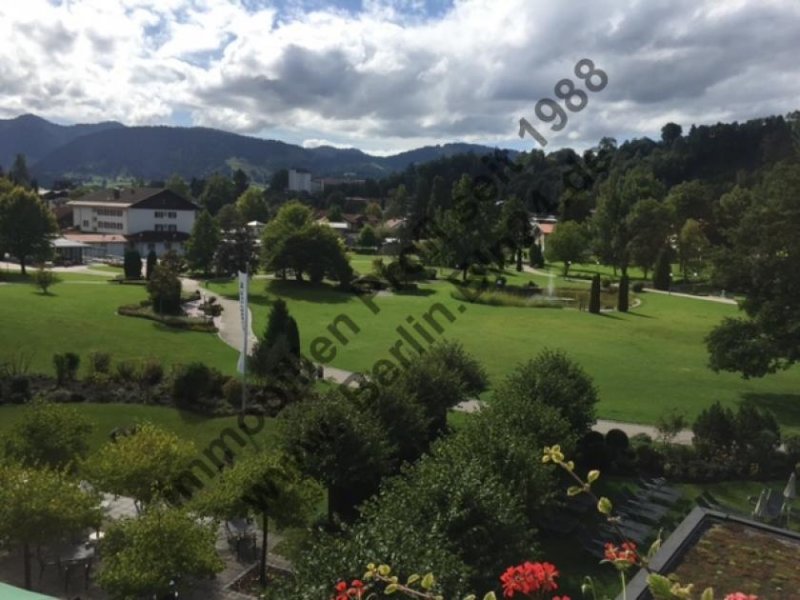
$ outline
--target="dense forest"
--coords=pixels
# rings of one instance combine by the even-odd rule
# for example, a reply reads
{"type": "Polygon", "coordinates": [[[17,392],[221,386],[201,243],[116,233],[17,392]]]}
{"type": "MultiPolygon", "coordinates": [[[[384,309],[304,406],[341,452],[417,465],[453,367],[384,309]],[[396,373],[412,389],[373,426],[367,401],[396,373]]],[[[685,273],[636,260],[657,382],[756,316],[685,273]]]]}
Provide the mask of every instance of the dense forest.
{"type": "MultiPolygon", "coordinates": [[[[750,186],[758,180],[760,171],[794,155],[793,126],[795,133],[800,122],[800,110],[785,116],[773,116],[740,123],[692,126],[686,135],[678,124],[668,123],[662,129],[661,139],[637,138],[618,144],[614,138],[602,138],[596,146],[580,155],[569,148],[546,154],[540,150],[525,152],[505,162],[522,167],[516,171],[506,168],[510,178],[505,193],[519,197],[530,212],[559,214],[562,218],[583,221],[595,207],[600,185],[612,170],[624,172],[634,167],[646,167],[668,190],[681,183],[695,181],[702,185],[703,194],[716,199],[735,185],[750,186]]],[[[405,171],[385,178],[380,183],[381,193],[403,185],[412,202],[427,204],[436,189],[451,190],[454,183],[464,174],[474,177],[490,172],[490,166],[503,165],[503,161],[496,158],[490,160],[474,154],[462,154],[408,167],[405,171]]]]}

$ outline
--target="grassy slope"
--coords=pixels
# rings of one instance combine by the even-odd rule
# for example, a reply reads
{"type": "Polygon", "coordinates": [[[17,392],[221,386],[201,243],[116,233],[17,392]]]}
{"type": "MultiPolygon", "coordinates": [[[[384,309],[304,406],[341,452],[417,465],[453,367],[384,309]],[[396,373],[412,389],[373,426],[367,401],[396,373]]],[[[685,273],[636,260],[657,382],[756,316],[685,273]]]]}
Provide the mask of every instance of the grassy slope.
{"type": "MultiPolygon", "coordinates": [[[[250,291],[256,333],[263,333],[270,304],[275,295],[284,296],[299,324],[304,352],[308,352],[312,340],[323,333],[337,315],[347,314],[361,330],[355,336],[342,326],[349,339],[348,345],[336,343],[337,353],[331,365],[350,370],[368,370],[379,358],[392,358],[388,351],[399,337],[395,330],[410,315],[418,319],[438,301],[458,317],[451,325],[444,321],[445,336],[460,341],[483,362],[495,382],[517,364],[545,348],[562,348],[578,361],[596,381],[601,395],[600,417],[651,424],[668,406],[682,409],[691,419],[716,399],[731,406],[747,398],[775,411],[783,426],[800,430],[800,368],[758,380],[744,380],[734,374],[715,374],[708,369],[703,336],[724,317],[736,315],[736,307],[716,303],[643,293],[641,306],[627,314],[592,315],[572,310],[537,309],[467,305],[464,314],[457,313],[458,302],[450,298],[450,285],[442,282],[424,286],[419,295],[395,295],[375,297],[380,313],[374,315],[359,299],[327,287],[317,288],[297,282],[259,281],[250,291]]],[[[234,283],[211,283],[211,291],[235,296],[234,283]]],[[[518,283],[530,278],[546,286],[546,278],[509,273],[510,282],[518,283]]]]}
{"type": "MultiPolygon", "coordinates": [[[[230,428],[238,432],[237,417],[210,418],[189,412],[166,407],[125,404],[99,404],[88,403],[72,405],[89,419],[95,428],[89,438],[90,453],[109,440],[109,434],[114,428],[128,426],[142,422],[149,422],[174,432],[182,438],[194,442],[199,453],[226,428],[230,428]]],[[[17,405],[2,405],[0,409],[0,438],[18,421],[25,407],[17,405]]],[[[261,443],[267,443],[275,438],[275,422],[271,419],[266,419],[264,429],[254,437],[261,443]]],[[[248,416],[247,425],[253,427],[255,422],[248,416]]]]}
{"type": "Polygon", "coordinates": [[[155,357],[167,365],[198,360],[232,374],[235,368],[236,353],[220,341],[216,335],[176,330],[148,320],[118,316],[115,311],[120,305],[136,303],[147,296],[142,286],[124,286],[108,283],[97,275],[59,274],[63,282],[51,288],[51,295],[42,295],[30,285],[22,283],[0,284],[0,305],[2,309],[2,335],[0,339],[0,360],[18,351],[31,355],[31,367],[36,372],[52,373],[52,354],[70,350],[80,354],[84,360],[90,351],[99,350],[110,352],[114,359],[155,357]]]}

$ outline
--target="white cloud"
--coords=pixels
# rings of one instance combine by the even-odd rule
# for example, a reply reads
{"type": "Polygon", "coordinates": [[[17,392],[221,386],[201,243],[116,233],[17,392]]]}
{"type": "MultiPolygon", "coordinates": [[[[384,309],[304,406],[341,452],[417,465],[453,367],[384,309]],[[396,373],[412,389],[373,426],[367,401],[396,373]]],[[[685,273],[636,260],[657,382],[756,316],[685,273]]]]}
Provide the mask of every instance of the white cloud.
{"type": "Polygon", "coordinates": [[[567,144],[585,148],[604,136],[657,136],[661,125],[670,119],[684,124],[739,120],[797,109],[800,87],[796,57],[800,51],[800,5],[791,0],[705,0],[600,1],[579,4],[524,0],[458,0],[442,17],[430,18],[420,0],[369,0],[359,14],[329,7],[304,12],[298,2],[282,12],[266,3],[250,9],[237,0],[69,0],[56,4],[43,0],[0,3],[0,118],[31,111],[53,120],[81,122],[115,119],[131,125],[169,123],[174,114],[191,114],[194,123],[273,138],[278,130],[286,141],[308,144],[330,140],[380,152],[458,140],[527,147],[535,142],[517,139],[517,120],[524,116],[549,139],[548,150],[567,144]],[[574,79],[573,66],[581,57],[590,57],[610,75],[607,90],[589,95],[589,105],[579,114],[567,113],[568,125],[558,134],[536,119],[533,109],[540,98],[553,97],[553,85],[562,78],[574,79]]]}

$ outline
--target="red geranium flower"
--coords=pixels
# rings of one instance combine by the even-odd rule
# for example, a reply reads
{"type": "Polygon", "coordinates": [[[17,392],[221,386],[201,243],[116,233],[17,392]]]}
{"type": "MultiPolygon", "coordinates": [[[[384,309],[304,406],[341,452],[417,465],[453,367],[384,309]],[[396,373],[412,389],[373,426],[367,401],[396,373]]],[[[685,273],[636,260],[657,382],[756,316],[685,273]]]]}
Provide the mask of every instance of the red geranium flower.
{"type": "Polygon", "coordinates": [[[517,593],[528,595],[534,592],[555,590],[559,587],[554,579],[560,574],[552,563],[536,563],[526,562],[521,565],[510,567],[501,575],[500,579],[502,583],[505,597],[510,598],[517,593]]]}
{"type": "Polygon", "coordinates": [[[724,600],[758,600],[758,597],[755,595],[750,595],[739,592],[730,594],[726,595],[724,600]]]}
{"type": "Polygon", "coordinates": [[[362,581],[358,580],[353,580],[348,588],[346,581],[339,581],[335,587],[336,594],[334,596],[333,600],[352,600],[354,599],[358,600],[362,598],[364,585],[362,581]]]}
{"type": "Polygon", "coordinates": [[[604,557],[607,561],[619,564],[625,564],[626,563],[632,565],[637,563],[638,557],[635,543],[626,541],[619,547],[610,543],[605,543],[605,548],[604,557]]]}

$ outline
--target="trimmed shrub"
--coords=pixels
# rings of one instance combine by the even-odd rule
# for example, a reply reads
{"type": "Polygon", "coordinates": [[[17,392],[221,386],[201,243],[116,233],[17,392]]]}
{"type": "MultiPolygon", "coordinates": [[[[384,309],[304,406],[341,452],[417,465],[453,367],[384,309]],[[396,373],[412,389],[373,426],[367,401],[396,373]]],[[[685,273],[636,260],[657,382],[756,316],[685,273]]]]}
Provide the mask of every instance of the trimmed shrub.
{"type": "Polygon", "coordinates": [[[611,279],[607,278],[603,278],[601,281],[601,285],[602,289],[606,290],[610,288],[612,284],[612,283],[611,279]]]}
{"type": "Polygon", "coordinates": [[[621,454],[630,448],[630,442],[628,436],[623,430],[614,428],[608,431],[605,436],[605,443],[610,450],[616,454],[621,454]]]}
{"type": "Polygon", "coordinates": [[[25,375],[13,375],[9,381],[9,402],[20,404],[27,402],[31,398],[30,385],[30,379],[25,375]]]}
{"type": "Polygon", "coordinates": [[[139,381],[141,385],[151,387],[159,384],[163,379],[163,366],[155,359],[147,359],[142,364],[139,371],[139,381]]]}
{"type": "Polygon", "coordinates": [[[75,381],[80,363],[80,357],[76,353],[68,352],[67,353],[57,354],[53,355],[53,361],[56,373],[57,384],[60,386],[64,385],[67,381],[75,381]]]}
{"type": "Polygon", "coordinates": [[[178,406],[189,408],[201,408],[203,399],[218,398],[222,396],[222,385],[226,378],[218,371],[200,362],[194,362],[177,368],[173,375],[171,394],[173,399],[178,406]]]}
{"type": "Polygon", "coordinates": [[[188,406],[196,403],[209,388],[211,381],[211,371],[209,367],[202,363],[198,362],[194,362],[184,366],[178,367],[173,377],[171,395],[176,404],[183,406],[188,406]]]}
{"type": "Polygon", "coordinates": [[[634,293],[639,293],[643,292],[644,288],[644,284],[641,282],[636,282],[632,284],[631,288],[634,293]]]}
{"type": "Polygon", "coordinates": [[[105,375],[109,374],[111,365],[111,356],[109,353],[94,351],[89,354],[89,375],[103,374],[105,375]]]}
{"type": "Polygon", "coordinates": [[[138,370],[135,362],[128,360],[117,362],[115,369],[115,377],[117,381],[127,383],[132,382],[137,380],[138,370]]]}
{"type": "Polygon", "coordinates": [[[231,407],[238,408],[241,406],[241,402],[243,386],[240,380],[234,377],[230,377],[222,387],[222,394],[224,399],[231,407]]]}

